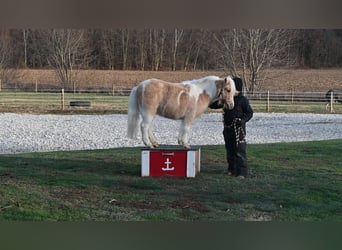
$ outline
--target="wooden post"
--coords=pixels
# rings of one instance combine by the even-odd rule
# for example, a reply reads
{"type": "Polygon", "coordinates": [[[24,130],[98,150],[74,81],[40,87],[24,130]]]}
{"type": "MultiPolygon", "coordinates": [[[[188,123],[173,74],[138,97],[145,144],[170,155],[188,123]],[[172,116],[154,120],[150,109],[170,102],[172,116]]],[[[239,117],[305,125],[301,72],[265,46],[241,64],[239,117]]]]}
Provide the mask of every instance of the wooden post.
{"type": "Polygon", "coordinates": [[[2,91],[2,83],[0,78],[0,91],[2,91]]]}
{"type": "Polygon", "coordinates": [[[64,89],[62,89],[61,92],[61,110],[64,110],[64,89]]]}
{"type": "Polygon", "coordinates": [[[37,94],[38,90],[38,81],[36,79],[35,86],[35,91],[37,94]]]}
{"type": "Polygon", "coordinates": [[[330,112],[333,113],[334,112],[333,107],[333,91],[331,91],[330,100],[330,112]]]}
{"type": "Polygon", "coordinates": [[[294,90],[295,89],[291,88],[291,104],[295,103],[294,102],[294,90]]]}
{"type": "Polygon", "coordinates": [[[268,113],[270,110],[270,94],[268,90],[267,92],[267,106],[266,109],[268,113]]]}
{"type": "Polygon", "coordinates": [[[112,89],[112,96],[116,95],[115,94],[115,87],[113,82],[112,89]]]}

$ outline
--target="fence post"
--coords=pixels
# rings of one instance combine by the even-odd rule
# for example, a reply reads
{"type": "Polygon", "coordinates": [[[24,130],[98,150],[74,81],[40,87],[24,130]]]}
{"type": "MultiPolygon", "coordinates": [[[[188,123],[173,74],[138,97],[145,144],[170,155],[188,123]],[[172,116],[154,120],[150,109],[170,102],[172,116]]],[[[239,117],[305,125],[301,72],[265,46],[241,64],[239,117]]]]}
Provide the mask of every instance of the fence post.
{"type": "Polygon", "coordinates": [[[2,91],[2,82],[0,78],[0,91],[2,91]]]}
{"type": "Polygon", "coordinates": [[[64,89],[62,89],[61,92],[61,110],[64,110],[64,89]]]}
{"type": "Polygon", "coordinates": [[[294,102],[294,90],[295,89],[291,88],[291,104],[295,103],[294,102]]]}
{"type": "Polygon", "coordinates": [[[116,95],[115,94],[115,86],[113,82],[112,87],[112,96],[116,95]]]}
{"type": "Polygon", "coordinates": [[[267,100],[266,103],[267,101],[266,107],[267,105],[266,109],[268,113],[270,110],[270,94],[268,89],[267,94],[267,100]]]}
{"type": "Polygon", "coordinates": [[[37,94],[38,90],[38,81],[36,79],[35,86],[35,91],[37,94]]]}
{"type": "Polygon", "coordinates": [[[333,91],[331,91],[330,98],[330,113],[333,113],[333,91]]]}

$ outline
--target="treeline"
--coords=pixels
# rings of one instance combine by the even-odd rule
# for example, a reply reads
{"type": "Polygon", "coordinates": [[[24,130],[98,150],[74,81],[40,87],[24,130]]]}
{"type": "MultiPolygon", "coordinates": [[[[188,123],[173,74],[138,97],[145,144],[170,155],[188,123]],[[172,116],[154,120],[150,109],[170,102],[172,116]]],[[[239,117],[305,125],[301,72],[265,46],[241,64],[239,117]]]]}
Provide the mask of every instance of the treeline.
{"type": "MultiPolygon", "coordinates": [[[[88,69],[134,70],[217,70],[222,68],[222,49],[217,49],[223,44],[219,34],[227,30],[178,29],[145,29],[141,30],[129,29],[94,29],[72,30],[11,29],[0,31],[0,69],[7,68],[52,68],[55,62],[66,60],[72,61],[73,65],[67,66],[88,69]],[[74,59],[63,58],[68,56],[74,59]]],[[[291,30],[291,45],[288,49],[288,54],[291,55],[291,60],[278,61],[276,66],[286,66],[290,61],[292,66],[312,68],[333,67],[342,67],[342,30],[322,30],[318,29],[312,30],[305,29],[303,30],[291,30]]]]}

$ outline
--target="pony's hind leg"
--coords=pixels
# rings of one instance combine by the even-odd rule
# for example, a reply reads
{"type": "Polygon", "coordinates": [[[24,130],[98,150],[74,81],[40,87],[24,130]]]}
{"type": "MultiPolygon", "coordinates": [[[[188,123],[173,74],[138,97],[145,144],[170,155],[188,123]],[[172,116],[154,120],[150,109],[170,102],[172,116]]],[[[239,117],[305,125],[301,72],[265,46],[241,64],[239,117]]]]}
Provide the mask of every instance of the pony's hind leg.
{"type": "MultiPolygon", "coordinates": [[[[150,138],[150,134],[152,134],[151,128],[151,124],[153,120],[153,116],[147,115],[143,115],[143,118],[141,124],[141,130],[143,143],[148,147],[150,148],[154,148],[155,147],[151,141],[150,138]]],[[[155,140],[154,136],[151,138],[154,138],[155,140]]]]}
{"type": "Polygon", "coordinates": [[[178,139],[178,144],[183,146],[188,149],[190,148],[189,140],[189,136],[190,130],[191,122],[183,120],[180,127],[178,139]]]}
{"type": "Polygon", "coordinates": [[[157,141],[155,136],[152,131],[152,127],[151,124],[148,130],[148,133],[150,141],[153,147],[157,148],[158,146],[159,148],[159,145],[157,141]]]}
{"type": "Polygon", "coordinates": [[[186,125],[184,120],[182,120],[179,130],[178,139],[178,144],[182,146],[184,146],[186,135],[185,136],[186,132],[186,125]]]}

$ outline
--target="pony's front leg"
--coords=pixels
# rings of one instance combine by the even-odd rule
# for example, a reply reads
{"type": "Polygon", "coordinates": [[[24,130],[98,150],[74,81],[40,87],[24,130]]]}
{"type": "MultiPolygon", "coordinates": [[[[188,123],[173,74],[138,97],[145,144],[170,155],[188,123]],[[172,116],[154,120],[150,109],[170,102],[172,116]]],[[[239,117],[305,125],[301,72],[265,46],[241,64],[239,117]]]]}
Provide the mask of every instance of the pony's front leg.
{"type": "Polygon", "coordinates": [[[180,130],[179,132],[178,141],[179,145],[181,145],[188,149],[190,148],[189,142],[189,138],[191,123],[183,120],[181,124],[180,130]]]}
{"type": "Polygon", "coordinates": [[[179,145],[183,145],[183,133],[184,135],[183,123],[180,127],[178,137],[178,143],[179,145]]]}

